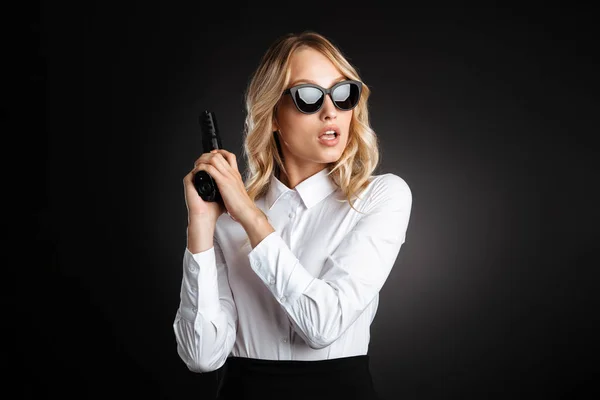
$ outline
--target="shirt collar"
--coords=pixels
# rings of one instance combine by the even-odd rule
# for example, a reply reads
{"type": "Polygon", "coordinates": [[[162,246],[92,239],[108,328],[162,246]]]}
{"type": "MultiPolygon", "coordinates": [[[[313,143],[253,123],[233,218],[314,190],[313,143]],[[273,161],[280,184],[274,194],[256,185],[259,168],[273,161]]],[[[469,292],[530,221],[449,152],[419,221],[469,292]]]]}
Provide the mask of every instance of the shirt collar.
{"type": "Polygon", "coordinates": [[[327,175],[331,169],[327,167],[322,170],[307,178],[303,181],[296,185],[295,189],[290,189],[273,174],[270,180],[270,186],[266,195],[266,206],[270,209],[274,206],[277,201],[283,197],[286,193],[295,191],[299,194],[307,209],[318,203],[336,190],[337,187],[331,178],[327,175]]]}

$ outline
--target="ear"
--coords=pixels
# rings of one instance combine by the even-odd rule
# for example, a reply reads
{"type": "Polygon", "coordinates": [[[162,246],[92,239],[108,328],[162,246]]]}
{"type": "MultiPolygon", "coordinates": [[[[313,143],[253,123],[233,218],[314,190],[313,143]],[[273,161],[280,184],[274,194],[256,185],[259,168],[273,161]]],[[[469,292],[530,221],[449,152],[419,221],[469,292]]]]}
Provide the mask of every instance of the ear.
{"type": "Polygon", "coordinates": [[[272,122],[272,127],[271,131],[274,132],[280,129],[279,128],[279,127],[276,116],[274,116],[272,122]]]}

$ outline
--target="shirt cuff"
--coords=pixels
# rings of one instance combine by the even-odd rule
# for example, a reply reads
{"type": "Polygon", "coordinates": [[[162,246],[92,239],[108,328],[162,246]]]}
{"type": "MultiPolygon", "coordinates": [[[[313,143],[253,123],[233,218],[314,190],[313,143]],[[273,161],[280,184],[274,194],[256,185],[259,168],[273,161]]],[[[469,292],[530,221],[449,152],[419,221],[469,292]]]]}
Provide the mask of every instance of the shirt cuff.
{"type": "Polygon", "coordinates": [[[251,267],[257,275],[269,289],[275,297],[282,305],[293,302],[302,295],[315,278],[300,263],[276,230],[267,236],[255,247],[249,252],[248,256],[251,267]]]}

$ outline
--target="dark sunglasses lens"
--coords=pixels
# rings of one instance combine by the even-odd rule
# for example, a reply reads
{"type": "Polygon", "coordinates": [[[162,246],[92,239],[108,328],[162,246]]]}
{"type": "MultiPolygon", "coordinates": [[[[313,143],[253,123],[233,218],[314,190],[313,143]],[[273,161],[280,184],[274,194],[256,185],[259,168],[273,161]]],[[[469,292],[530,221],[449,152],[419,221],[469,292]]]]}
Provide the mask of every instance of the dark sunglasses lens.
{"type": "Polygon", "coordinates": [[[301,87],[296,92],[295,101],[298,106],[303,112],[310,113],[317,111],[321,106],[323,102],[323,93],[319,89],[311,87],[301,87]]]}
{"type": "Polygon", "coordinates": [[[332,94],[332,98],[338,107],[344,110],[349,110],[355,107],[358,103],[360,94],[358,85],[354,83],[347,83],[336,87],[332,94]]]}

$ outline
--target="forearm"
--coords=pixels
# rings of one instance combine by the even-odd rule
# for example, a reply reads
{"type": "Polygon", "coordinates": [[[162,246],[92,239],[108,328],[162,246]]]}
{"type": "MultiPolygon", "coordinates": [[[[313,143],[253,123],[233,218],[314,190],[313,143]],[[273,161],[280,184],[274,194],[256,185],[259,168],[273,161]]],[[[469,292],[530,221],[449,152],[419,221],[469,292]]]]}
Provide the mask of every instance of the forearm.
{"type": "Polygon", "coordinates": [[[215,228],[215,222],[212,221],[208,220],[192,220],[188,221],[187,234],[187,247],[191,253],[196,254],[208,250],[214,246],[213,239],[215,228]]]}
{"type": "Polygon", "coordinates": [[[252,213],[246,218],[240,221],[250,241],[251,247],[254,248],[266,237],[270,234],[276,230],[273,227],[269,222],[266,215],[260,209],[256,209],[256,211],[252,213]]]}

